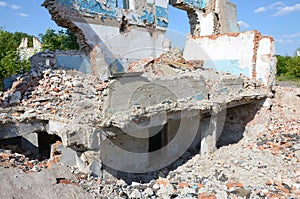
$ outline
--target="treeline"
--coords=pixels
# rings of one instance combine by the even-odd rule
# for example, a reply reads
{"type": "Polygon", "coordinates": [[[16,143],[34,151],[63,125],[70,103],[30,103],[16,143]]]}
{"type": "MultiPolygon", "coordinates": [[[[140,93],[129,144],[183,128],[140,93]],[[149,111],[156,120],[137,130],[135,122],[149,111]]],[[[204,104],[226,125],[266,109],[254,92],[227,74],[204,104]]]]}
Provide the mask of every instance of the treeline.
{"type": "MultiPolygon", "coordinates": [[[[30,69],[30,64],[28,60],[21,60],[17,51],[17,47],[18,48],[22,40],[22,38],[27,37],[28,39],[28,47],[33,47],[33,36],[25,33],[19,32],[12,33],[0,28],[0,92],[2,89],[2,85],[3,79],[10,76],[14,74],[19,74],[25,71],[30,69]]],[[[77,43],[76,38],[72,33],[67,30],[61,30],[57,32],[52,29],[47,29],[45,33],[39,35],[39,38],[42,43],[42,49],[45,50],[45,49],[54,50],[58,49],[63,50],[76,50],[80,48],[77,43]]]]}
{"type": "Polygon", "coordinates": [[[61,50],[78,50],[79,48],[76,37],[68,30],[61,30],[57,32],[55,30],[51,29],[47,29],[45,33],[44,34],[40,34],[39,36],[43,45],[42,47],[45,51],[45,49],[54,50],[58,49],[61,50]]]}
{"type": "Polygon", "coordinates": [[[278,55],[277,58],[278,62],[277,63],[277,80],[280,81],[300,81],[300,56],[284,56],[278,55]]]}
{"type": "MultiPolygon", "coordinates": [[[[33,46],[32,40],[33,36],[25,33],[19,32],[11,33],[0,29],[0,80],[3,80],[5,77],[9,77],[13,74],[21,73],[29,69],[29,61],[24,60],[20,60],[17,52],[17,48],[18,48],[21,42],[22,38],[27,37],[29,38],[29,46],[33,46]]],[[[1,87],[2,85],[2,81],[1,82],[1,87]]]]}

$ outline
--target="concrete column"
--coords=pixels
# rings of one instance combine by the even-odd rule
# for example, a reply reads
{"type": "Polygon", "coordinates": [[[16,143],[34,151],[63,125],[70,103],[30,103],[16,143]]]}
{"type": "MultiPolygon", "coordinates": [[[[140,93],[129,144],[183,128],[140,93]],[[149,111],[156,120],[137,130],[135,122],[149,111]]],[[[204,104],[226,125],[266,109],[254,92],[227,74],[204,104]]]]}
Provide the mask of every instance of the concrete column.
{"type": "Polygon", "coordinates": [[[223,111],[218,112],[214,112],[212,113],[210,118],[206,118],[202,121],[201,128],[201,140],[200,155],[203,156],[213,152],[217,149],[216,146],[217,141],[221,134],[224,124],[226,116],[226,109],[221,110],[223,111]]]}
{"type": "Polygon", "coordinates": [[[24,135],[22,136],[21,141],[21,145],[22,149],[24,149],[26,151],[31,151],[34,156],[38,155],[39,154],[38,139],[38,134],[36,133],[29,133],[31,134],[24,135]]]}

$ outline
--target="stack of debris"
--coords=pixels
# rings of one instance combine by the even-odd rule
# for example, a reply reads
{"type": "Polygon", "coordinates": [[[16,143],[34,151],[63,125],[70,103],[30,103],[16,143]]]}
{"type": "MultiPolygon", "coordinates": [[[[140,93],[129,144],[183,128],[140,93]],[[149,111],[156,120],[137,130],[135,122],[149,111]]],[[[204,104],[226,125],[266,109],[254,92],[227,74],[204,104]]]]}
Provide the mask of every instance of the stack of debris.
{"type": "MultiPolygon", "coordinates": [[[[105,176],[105,178],[99,178],[81,173],[78,169],[71,167],[70,169],[74,175],[74,178],[62,175],[56,177],[57,184],[67,184],[70,189],[77,186],[89,193],[90,197],[97,198],[101,197],[116,198],[207,198],[298,198],[300,194],[300,149],[299,145],[300,135],[299,104],[300,88],[291,88],[275,87],[275,95],[270,104],[271,120],[267,130],[260,133],[252,137],[245,138],[240,142],[236,144],[222,147],[216,152],[205,157],[195,156],[174,170],[170,171],[164,170],[160,171],[158,179],[153,179],[146,183],[142,183],[138,181],[128,182],[122,179],[116,179],[111,176],[105,176]]],[[[32,175],[31,178],[35,178],[37,172],[44,175],[48,171],[43,168],[53,168],[42,162],[31,160],[18,153],[12,153],[10,149],[0,151],[0,167],[10,168],[15,166],[32,175]]],[[[4,176],[8,170],[1,170],[4,176]]],[[[185,156],[190,158],[191,154],[186,153],[185,156]]],[[[31,187],[31,194],[36,192],[31,187]]],[[[61,145],[58,142],[56,146],[61,145]]],[[[22,175],[19,173],[14,175],[22,175]]],[[[27,186],[23,184],[19,186],[27,186]]]]}
{"type": "Polygon", "coordinates": [[[183,56],[182,51],[177,47],[174,48],[164,53],[157,58],[156,59],[152,58],[147,58],[139,60],[135,62],[130,63],[128,69],[129,72],[144,72],[147,74],[154,73],[152,74],[166,76],[176,75],[176,73],[182,74],[185,72],[191,71],[195,71],[196,69],[200,69],[204,70],[203,68],[203,64],[204,62],[200,60],[190,61],[185,60],[183,56]]]}

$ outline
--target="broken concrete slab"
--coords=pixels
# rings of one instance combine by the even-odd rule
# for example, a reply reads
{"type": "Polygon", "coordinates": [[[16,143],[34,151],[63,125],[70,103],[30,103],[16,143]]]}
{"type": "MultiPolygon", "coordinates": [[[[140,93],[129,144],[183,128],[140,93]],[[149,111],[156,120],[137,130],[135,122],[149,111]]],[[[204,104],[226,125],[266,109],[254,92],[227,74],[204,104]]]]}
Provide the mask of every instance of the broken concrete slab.
{"type": "Polygon", "coordinates": [[[46,123],[43,121],[39,121],[33,120],[35,121],[30,121],[18,123],[19,122],[13,123],[7,123],[1,124],[0,133],[0,139],[6,139],[21,136],[26,136],[33,133],[37,133],[45,130],[46,123]]]}

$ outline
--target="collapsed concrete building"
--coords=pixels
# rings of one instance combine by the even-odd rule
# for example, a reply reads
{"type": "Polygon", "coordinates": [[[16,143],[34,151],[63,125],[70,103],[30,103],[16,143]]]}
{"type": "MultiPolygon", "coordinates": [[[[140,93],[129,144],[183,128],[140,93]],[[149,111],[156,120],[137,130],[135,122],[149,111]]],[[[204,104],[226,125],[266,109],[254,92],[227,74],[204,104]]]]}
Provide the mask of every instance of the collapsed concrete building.
{"type": "Polygon", "coordinates": [[[21,136],[23,141],[29,141],[37,150],[41,150],[42,145],[51,141],[55,137],[61,139],[62,144],[51,148],[61,153],[61,162],[69,166],[78,166],[81,170],[101,176],[103,169],[132,173],[144,173],[161,169],[175,162],[188,150],[193,150],[202,155],[212,152],[219,146],[236,142],[244,136],[263,131],[267,125],[270,92],[275,80],[276,64],[274,42],[271,37],[263,36],[257,31],[240,32],[236,19],[236,6],[226,0],[201,0],[197,1],[187,0],[128,0],[122,1],[123,7],[115,0],[46,0],[43,5],[48,9],[53,19],[58,25],[68,28],[77,38],[82,52],[42,52],[32,57],[32,71],[25,76],[21,76],[8,92],[2,94],[1,99],[2,106],[0,140],[21,136]],[[168,25],[168,4],[188,12],[191,34],[187,36],[183,53],[178,49],[170,50],[171,44],[165,36],[168,25]],[[73,68],[90,74],[51,68],[61,66],[73,68]]]}

